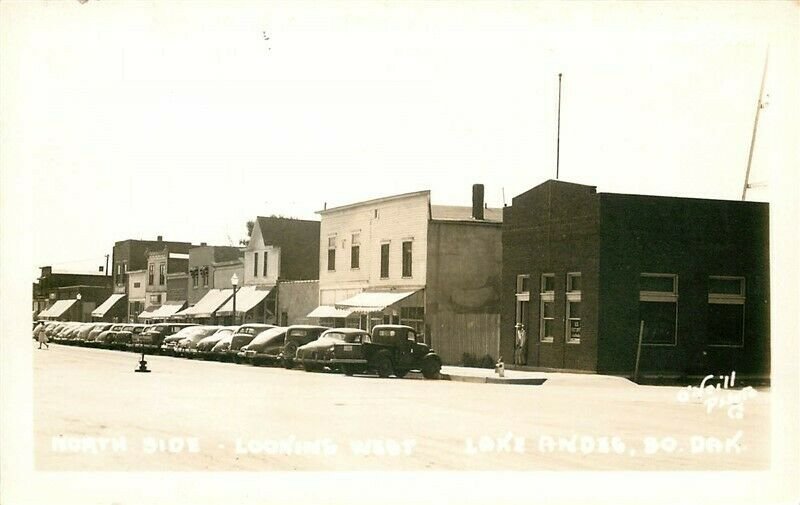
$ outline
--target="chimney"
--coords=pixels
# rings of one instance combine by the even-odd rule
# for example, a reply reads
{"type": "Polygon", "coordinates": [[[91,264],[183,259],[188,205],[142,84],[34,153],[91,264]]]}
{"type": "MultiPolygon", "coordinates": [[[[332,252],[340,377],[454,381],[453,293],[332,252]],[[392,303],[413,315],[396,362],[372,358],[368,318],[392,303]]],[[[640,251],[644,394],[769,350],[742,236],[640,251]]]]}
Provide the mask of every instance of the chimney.
{"type": "Polygon", "coordinates": [[[163,236],[159,235],[157,237],[157,241],[160,242],[163,240],[163,236]]]}
{"type": "Polygon", "coordinates": [[[472,217],[477,220],[484,220],[484,188],[483,184],[474,184],[472,188],[472,217]]]}
{"type": "Polygon", "coordinates": [[[201,241],[200,246],[207,246],[207,242],[202,242],[201,241]]]}

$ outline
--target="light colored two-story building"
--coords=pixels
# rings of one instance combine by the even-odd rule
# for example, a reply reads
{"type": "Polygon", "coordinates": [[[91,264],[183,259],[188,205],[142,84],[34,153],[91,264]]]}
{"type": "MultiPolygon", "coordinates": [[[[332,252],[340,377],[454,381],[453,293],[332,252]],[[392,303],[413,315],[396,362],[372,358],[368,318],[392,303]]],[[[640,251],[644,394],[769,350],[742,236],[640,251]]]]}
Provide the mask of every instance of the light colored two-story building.
{"type": "Polygon", "coordinates": [[[319,211],[321,217],[319,261],[320,267],[319,306],[308,315],[325,325],[367,328],[382,323],[408,324],[423,334],[447,363],[457,363],[465,352],[496,357],[499,344],[499,305],[500,295],[502,210],[486,208],[483,202],[483,185],[473,187],[473,207],[431,205],[430,191],[423,191],[391,196],[319,211]]]}

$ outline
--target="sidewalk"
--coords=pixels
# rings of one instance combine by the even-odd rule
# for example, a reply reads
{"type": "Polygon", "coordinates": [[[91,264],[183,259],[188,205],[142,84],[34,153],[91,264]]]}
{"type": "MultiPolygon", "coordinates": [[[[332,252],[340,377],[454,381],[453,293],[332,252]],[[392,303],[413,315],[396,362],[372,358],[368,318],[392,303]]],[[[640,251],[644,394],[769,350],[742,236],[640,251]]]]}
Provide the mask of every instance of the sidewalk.
{"type": "Polygon", "coordinates": [[[598,385],[606,386],[610,385],[621,386],[636,386],[633,382],[621,377],[591,374],[560,372],[550,372],[515,370],[506,370],[502,379],[493,369],[451,366],[443,366],[441,372],[442,379],[465,382],[533,385],[566,385],[579,384],[583,386],[598,385]]]}

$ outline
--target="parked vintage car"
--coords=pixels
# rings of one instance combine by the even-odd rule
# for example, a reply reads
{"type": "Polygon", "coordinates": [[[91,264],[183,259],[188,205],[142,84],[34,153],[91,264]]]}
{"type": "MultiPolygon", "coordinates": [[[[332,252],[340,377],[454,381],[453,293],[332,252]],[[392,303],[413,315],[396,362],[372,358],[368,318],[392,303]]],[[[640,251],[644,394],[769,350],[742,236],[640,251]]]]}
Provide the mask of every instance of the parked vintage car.
{"type": "Polygon", "coordinates": [[[223,336],[204,357],[206,359],[215,359],[224,361],[230,358],[229,350],[232,339],[235,332],[233,332],[229,335],[223,336]]]}
{"type": "Polygon", "coordinates": [[[110,348],[114,337],[116,333],[123,330],[126,324],[115,324],[109,329],[104,331],[97,335],[93,342],[88,342],[86,343],[95,347],[110,348]]]}
{"type": "Polygon", "coordinates": [[[326,331],[316,340],[299,347],[296,354],[296,359],[306,371],[321,371],[326,367],[335,368],[333,362],[335,344],[339,343],[361,341],[362,336],[369,336],[369,333],[365,330],[350,328],[334,328],[326,331]]]}
{"type": "Polygon", "coordinates": [[[189,323],[158,323],[152,325],[145,331],[137,335],[133,335],[133,342],[134,346],[143,350],[159,350],[165,338],[172,335],[185,328],[198,325],[189,323]]]}
{"type": "Polygon", "coordinates": [[[230,339],[238,328],[238,326],[227,326],[219,329],[214,333],[199,341],[195,348],[195,354],[197,358],[209,359],[212,357],[211,353],[216,344],[225,338],[230,339]]]}
{"type": "Polygon", "coordinates": [[[84,342],[90,333],[92,331],[100,325],[97,323],[88,323],[83,325],[70,341],[69,344],[76,345],[84,342]]]}
{"type": "Polygon", "coordinates": [[[67,331],[61,335],[62,343],[70,345],[74,344],[82,333],[84,334],[95,325],[92,323],[80,323],[75,325],[74,325],[67,331]]]}
{"type": "Polygon", "coordinates": [[[231,336],[238,328],[238,326],[224,326],[218,328],[215,332],[199,341],[193,349],[187,349],[187,357],[200,357],[205,358],[213,348],[222,338],[231,336]]]}
{"type": "Polygon", "coordinates": [[[220,326],[200,326],[198,327],[190,327],[187,331],[187,335],[176,343],[174,349],[176,355],[186,356],[188,354],[194,354],[197,344],[202,340],[216,333],[220,328],[220,326]]]}
{"type": "MultiPolygon", "coordinates": [[[[173,355],[173,356],[177,354],[175,350],[178,343],[185,338],[193,336],[205,329],[211,327],[202,325],[195,325],[191,326],[185,326],[175,333],[164,338],[160,349],[162,354],[173,355]]],[[[204,333],[204,336],[207,336],[218,328],[213,326],[213,331],[204,333]]]]}
{"type": "Polygon", "coordinates": [[[112,341],[112,347],[118,349],[125,349],[133,345],[133,336],[142,333],[148,326],[144,324],[128,324],[120,331],[115,334],[112,341]]]}
{"type": "Polygon", "coordinates": [[[239,354],[242,347],[252,342],[255,337],[261,333],[271,328],[275,327],[274,325],[258,323],[249,323],[240,326],[238,330],[233,334],[232,339],[227,352],[234,361],[241,362],[239,354]]]}
{"type": "Polygon", "coordinates": [[[328,327],[311,325],[291,325],[287,330],[283,348],[280,359],[285,368],[290,369],[294,367],[296,354],[298,348],[317,339],[325,331],[329,329],[328,327]]]}
{"type": "Polygon", "coordinates": [[[360,342],[345,342],[335,344],[333,363],[341,366],[347,376],[356,373],[376,372],[380,377],[398,376],[402,378],[411,370],[421,371],[424,377],[429,379],[438,378],[441,367],[441,358],[423,342],[412,327],[401,325],[375,325],[369,338],[362,337],[360,342]]]}
{"type": "Polygon", "coordinates": [[[64,335],[72,329],[76,323],[74,322],[64,322],[57,327],[50,339],[55,342],[59,342],[63,339],[62,335],[64,335]]]}
{"type": "Polygon", "coordinates": [[[71,337],[75,332],[81,325],[83,323],[75,322],[69,322],[61,329],[53,340],[58,343],[63,343],[71,338],[71,337]]]}
{"type": "Polygon", "coordinates": [[[245,361],[251,364],[273,363],[277,361],[283,349],[287,327],[282,327],[276,326],[260,333],[248,344],[242,347],[238,355],[241,361],[245,361]]]}
{"type": "Polygon", "coordinates": [[[98,335],[104,331],[108,330],[114,325],[111,323],[96,323],[90,330],[86,335],[81,338],[80,334],[76,340],[76,343],[81,344],[88,342],[94,341],[98,335]]]}

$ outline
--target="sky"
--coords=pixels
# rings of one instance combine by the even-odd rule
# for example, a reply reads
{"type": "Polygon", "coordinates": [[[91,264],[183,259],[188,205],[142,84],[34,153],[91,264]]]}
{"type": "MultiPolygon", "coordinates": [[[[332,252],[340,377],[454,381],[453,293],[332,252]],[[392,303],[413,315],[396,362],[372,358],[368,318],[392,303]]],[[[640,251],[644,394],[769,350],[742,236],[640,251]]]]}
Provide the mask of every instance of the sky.
{"type": "Polygon", "coordinates": [[[559,179],[598,187],[599,191],[739,200],[741,196],[765,57],[769,47],[769,63],[753,158],[748,200],[769,201],[777,183],[792,175],[797,126],[795,111],[798,68],[797,7],[790,3],[723,3],[528,3],[474,2],[400,3],[126,2],[120,1],[4,2],[2,60],[5,198],[28,188],[31,281],[45,264],[61,271],[97,271],[118,240],[156,238],[230,246],[246,235],[245,221],[261,214],[318,219],[317,209],[428,188],[434,204],[471,205],[471,184],[484,183],[488,205],[497,207],[555,175],[558,74],[562,73],[559,179]]]}

